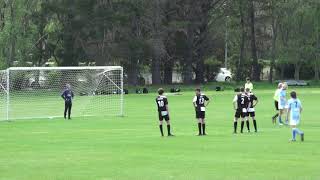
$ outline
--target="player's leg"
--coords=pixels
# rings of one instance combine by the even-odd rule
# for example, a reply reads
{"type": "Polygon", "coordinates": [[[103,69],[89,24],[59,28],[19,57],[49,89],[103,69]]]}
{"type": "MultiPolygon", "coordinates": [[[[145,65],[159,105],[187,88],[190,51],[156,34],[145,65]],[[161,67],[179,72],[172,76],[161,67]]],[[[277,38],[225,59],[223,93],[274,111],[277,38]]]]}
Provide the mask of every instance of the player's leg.
{"type": "Polygon", "coordinates": [[[249,117],[248,113],[245,113],[245,116],[246,124],[248,132],[250,132],[250,126],[249,121],[249,117]]]}
{"type": "Polygon", "coordinates": [[[257,125],[255,117],[255,112],[251,112],[250,115],[252,119],[255,130],[256,133],[257,131],[257,125]]]}
{"type": "Polygon", "coordinates": [[[68,110],[68,119],[71,119],[71,113],[72,107],[72,103],[69,103],[68,110]]]}
{"type": "Polygon", "coordinates": [[[241,117],[241,128],[240,133],[243,133],[244,123],[244,117],[241,117]]]}
{"type": "Polygon", "coordinates": [[[273,102],[275,103],[276,113],[272,118],[272,121],[274,125],[276,123],[276,119],[279,115],[278,101],[273,102]]]}
{"type": "Polygon", "coordinates": [[[285,110],[281,108],[281,110],[279,107],[279,115],[278,119],[279,125],[283,125],[282,118],[284,111],[285,110]]]}
{"type": "Polygon", "coordinates": [[[203,135],[207,135],[206,132],[206,128],[205,119],[205,115],[202,120],[202,133],[203,135]]]}
{"type": "Polygon", "coordinates": [[[161,112],[159,112],[159,127],[161,135],[162,136],[164,136],[163,131],[163,115],[162,117],[161,112]]]}
{"type": "Polygon", "coordinates": [[[296,141],[296,135],[297,131],[296,130],[296,126],[295,125],[291,125],[292,133],[292,137],[291,141],[296,141]]]}
{"type": "Polygon", "coordinates": [[[240,114],[237,110],[235,113],[234,120],[234,134],[238,133],[237,132],[237,127],[239,117],[240,119],[240,114]]]}
{"type": "MultiPolygon", "coordinates": [[[[299,119],[297,120],[292,120],[291,118],[290,124],[292,128],[293,133],[292,131],[293,135],[295,131],[295,136],[296,134],[300,135],[301,141],[304,141],[304,132],[300,130],[297,126],[298,125],[300,121],[299,119]]],[[[296,140],[294,136],[293,140],[296,140]]]]}
{"type": "Polygon", "coordinates": [[[200,114],[200,111],[196,111],[196,117],[198,124],[198,136],[201,136],[202,134],[202,122],[200,114]]]}
{"type": "Polygon", "coordinates": [[[66,119],[67,112],[68,110],[68,106],[67,102],[65,102],[64,115],[64,119],[66,119]]]}
{"type": "Polygon", "coordinates": [[[167,126],[168,137],[169,136],[173,136],[171,133],[171,126],[169,117],[168,114],[165,118],[167,126]]]}

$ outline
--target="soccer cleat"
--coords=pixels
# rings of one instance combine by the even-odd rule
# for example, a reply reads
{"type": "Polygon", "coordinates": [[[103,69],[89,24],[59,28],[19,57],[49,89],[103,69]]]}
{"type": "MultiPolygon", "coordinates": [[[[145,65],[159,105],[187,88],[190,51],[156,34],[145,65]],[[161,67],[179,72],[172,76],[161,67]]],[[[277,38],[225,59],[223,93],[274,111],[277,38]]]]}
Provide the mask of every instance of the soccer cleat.
{"type": "Polygon", "coordinates": [[[304,139],[304,133],[302,133],[301,136],[301,140],[303,143],[304,139]]]}
{"type": "Polygon", "coordinates": [[[206,136],[208,134],[204,133],[203,136],[206,136]]]}
{"type": "Polygon", "coordinates": [[[289,142],[296,142],[296,140],[294,139],[289,139],[289,142]]]}
{"type": "Polygon", "coordinates": [[[283,126],[283,123],[279,123],[279,126],[283,126]]]}
{"type": "Polygon", "coordinates": [[[168,134],[168,137],[173,137],[175,135],[172,134],[168,134]]]}
{"type": "Polygon", "coordinates": [[[198,134],[197,136],[202,136],[202,134],[198,134]]]}

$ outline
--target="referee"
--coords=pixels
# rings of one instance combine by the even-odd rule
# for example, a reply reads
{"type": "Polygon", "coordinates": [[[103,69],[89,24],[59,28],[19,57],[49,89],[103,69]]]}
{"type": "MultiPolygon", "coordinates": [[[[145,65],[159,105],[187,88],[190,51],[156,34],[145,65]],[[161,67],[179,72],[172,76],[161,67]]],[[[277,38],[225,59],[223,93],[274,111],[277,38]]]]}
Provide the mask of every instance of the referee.
{"type": "Polygon", "coordinates": [[[74,96],[74,94],[72,90],[71,91],[71,87],[70,84],[66,84],[66,88],[62,94],[61,97],[64,99],[65,103],[64,118],[65,120],[66,118],[67,112],[68,114],[68,119],[70,120],[72,105],[72,100],[74,96]]]}

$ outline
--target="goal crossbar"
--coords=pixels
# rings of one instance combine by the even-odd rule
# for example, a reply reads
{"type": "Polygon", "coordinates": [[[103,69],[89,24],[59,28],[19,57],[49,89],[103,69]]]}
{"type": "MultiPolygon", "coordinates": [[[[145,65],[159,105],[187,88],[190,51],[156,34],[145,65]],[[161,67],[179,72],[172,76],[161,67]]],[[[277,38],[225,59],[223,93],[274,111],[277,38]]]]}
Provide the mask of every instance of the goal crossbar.
{"type": "Polygon", "coordinates": [[[78,117],[103,116],[118,115],[123,116],[123,67],[119,66],[87,66],[73,67],[11,67],[5,70],[1,71],[0,87],[2,99],[0,110],[6,112],[6,118],[0,117],[0,121],[3,120],[43,118],[61,117],[62,109],[65,103],[61,103],[61,94],[66,84],[70,84],[75,93],[75,98],[73,112],[74,116],[78,117]],[[40,114],[32,114],[35,109],[39,109],[40,114]],[[58,113],[56,106],[60,109],[58,113]],[[33,107],[33,111],[28,109],[33,107]]]}

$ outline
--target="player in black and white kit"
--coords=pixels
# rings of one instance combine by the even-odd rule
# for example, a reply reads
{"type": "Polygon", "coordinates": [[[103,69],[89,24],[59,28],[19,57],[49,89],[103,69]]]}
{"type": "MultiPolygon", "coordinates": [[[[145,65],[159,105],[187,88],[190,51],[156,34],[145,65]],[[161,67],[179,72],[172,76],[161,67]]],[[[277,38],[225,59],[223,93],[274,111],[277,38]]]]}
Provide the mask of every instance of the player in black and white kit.
{"type": "Polygon", "coordinates": [[[200,89],[196,89],[196,94],[193,100],[193,104],[195,108],[196,116],[197,121],[198,119],[198,124],[199,136],[206,135],[205,128],[205,109],[208,105],[210,102],[209,98],[206,95],[202,94],[200,89]]]}
{"type": "Polygon", "coordinates": [[[158,109],[159,122],[159,126],[161,134],[161,136],[164,136],[163,131],[163,120],[165,120],[167,124],[168,137],[169,136],[173,136],[170,131],[170,118],[169,114],[168,101],[167,97],[163,95],[164,91],[161,87],[158,91],[159,96],[157,96],[156,101],[158,109]]]}
{"type": "Polygon", "coordinates": [[[250,92],[250,90],[248,87],[246,90],[246,93],[249,99],[250,105],[250,107],[248,109],[248,118],[251,117],[252,119],[255,130],[256,133],[257,131],[257,125],[255,117],[255,107],[258,103],[258,99],[255,95],[254,93],[250,92]]]}
{"type": "Polygon", "coordinates": [[[243,133],[244,121],[246,118],[246,123],[248,130],[249,133],[250,131],[248,116],[248,108],[251,106],[250,103],[249,99],[245,92],[245,90],[242,86],[242,88],[240,88],[240,93],[235,96],[233,100],[233,105],[236,112],[235,111],[234,124],[234,133],[237,133],[237,123],[239,118],[241,117],[241,133],[243,133]]]}

